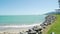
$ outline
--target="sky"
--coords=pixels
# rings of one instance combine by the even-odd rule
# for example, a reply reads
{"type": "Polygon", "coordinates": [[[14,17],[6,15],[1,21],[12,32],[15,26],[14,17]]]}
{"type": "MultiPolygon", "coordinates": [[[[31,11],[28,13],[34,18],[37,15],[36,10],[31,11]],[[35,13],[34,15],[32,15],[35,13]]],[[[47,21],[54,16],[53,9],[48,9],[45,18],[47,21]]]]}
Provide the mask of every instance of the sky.
{"type": "Polygon", "coordinates": [[[45,13],[54,11],[57,7],[58,9],[58,0],[0,0],[0,15],[40,15],[45,13]]]}

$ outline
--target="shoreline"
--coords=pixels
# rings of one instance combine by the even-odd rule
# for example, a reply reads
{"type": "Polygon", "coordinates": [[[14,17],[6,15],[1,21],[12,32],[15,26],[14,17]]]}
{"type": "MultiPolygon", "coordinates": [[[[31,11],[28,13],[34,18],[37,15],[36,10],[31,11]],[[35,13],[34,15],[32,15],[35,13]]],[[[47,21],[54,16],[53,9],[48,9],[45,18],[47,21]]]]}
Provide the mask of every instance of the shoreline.
{"type": "Polygon", "coordinates": [[[43,23],[44,22],[36,24],[26,25],[12,25],[0,26],[0,32],[4,32],[13,31],[11,32],[15,31],[22,32],[23,31],[27,31],[29,29],[34,28],[32,27],[37,26],[43,23]]]}
{"type": "Polygon", "coordinates": [[[29,27],[31,27],[42,24],[44,22],[36,24],[26,25],[22,24],[24,25],[6,25],[0,26],[0,27],[5,28],[10,28],[8,27],[15,28],[19,28],[23,27],[21,28],[26,27],[24,28],[29,27]]]}
{"type": "Polygon", "coordinates": [[[23,32],[23,33],[30,33],[33,34],[33,33],[43,33],[43,30],[46,29],[47,26],[51,25],[55,21],[56,18],[55,18],[55,16],[49,15],[45,18],[45,21],[42,22],[42,23],[38,23],[38,24],[32,24],[32,25],[23,25],[21,26],[21,25],[19,25],[17,26],[17,25],[13,25],[12,27],[10,24],[9,26],[6,25],[6,26],[0,26],[1,28],[7,28],[7,29],[4,30],[2,31],[0,31],[4,33],[5,32],[13,33],[14,32],[14,33],[17,33],[17,32],[20,33],[20,32],[23,32]],[[12,30],[11,28],[13,28],[12,30]],[[10,28],[8,29],[8,28],[10,28]],[[17,28],[15,29],[15,28],[17,28]],[[17,29],[18,28],[18,29],[17,29]]]}
{"type": "Polygon", "coordinates": [[[4,32],[7,33],[14,33],[12,34],[16,33],[20,33],[21,32],[26,33],[26,31],[27,31],[35,26],[41,26],[39,25],[43,23],[37,23],[39,24],[35,24],[27,25],[21,25],[23,26],[19,25],[12,25],[0,26],[0,28],[2,28],[4,29],[0,29],[0,33],[4,34],[4,32]]]}

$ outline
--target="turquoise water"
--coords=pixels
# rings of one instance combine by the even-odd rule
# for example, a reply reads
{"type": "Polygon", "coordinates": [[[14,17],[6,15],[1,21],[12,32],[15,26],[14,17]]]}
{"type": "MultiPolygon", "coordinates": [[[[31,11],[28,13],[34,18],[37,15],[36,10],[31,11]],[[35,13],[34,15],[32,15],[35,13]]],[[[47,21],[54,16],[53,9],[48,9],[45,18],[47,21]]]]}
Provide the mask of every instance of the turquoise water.
{"type": "Polygon", "coordinates": [[[44,21],[46,16],[47,15],[8,15],[10,16],[6,15],[4,16],[0,15],[0,25],[6,25],[4,24],[8,25],[6,24],[12,24],[10,25],[15,24],[19,25],[24,24],[29,24],[40,23],[44,21]]]}

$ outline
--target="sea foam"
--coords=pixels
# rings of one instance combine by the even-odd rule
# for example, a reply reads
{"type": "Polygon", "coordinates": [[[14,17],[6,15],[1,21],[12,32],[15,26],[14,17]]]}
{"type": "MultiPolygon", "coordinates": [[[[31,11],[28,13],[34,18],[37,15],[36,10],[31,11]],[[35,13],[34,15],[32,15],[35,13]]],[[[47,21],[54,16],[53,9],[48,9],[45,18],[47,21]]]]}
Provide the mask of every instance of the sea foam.
{"type": "Polygon", "coordinates": [[[36,24],[34,24],[28,25],[10,25],[0,26],[0,28],[26,28],[31,27],[42,24],[40,23],[36,24]]]}

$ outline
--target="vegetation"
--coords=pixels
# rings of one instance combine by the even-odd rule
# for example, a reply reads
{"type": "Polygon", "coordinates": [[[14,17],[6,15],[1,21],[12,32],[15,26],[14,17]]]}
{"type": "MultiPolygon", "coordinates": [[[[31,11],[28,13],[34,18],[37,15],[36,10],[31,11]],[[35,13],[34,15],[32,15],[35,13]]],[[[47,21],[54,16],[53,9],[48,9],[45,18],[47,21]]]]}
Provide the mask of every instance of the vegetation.
{"type": "Polygon", "coordinates": [[[55,15],[56,17],[56,21],[55,22],[48,31],[47,34],[51,34],[51,32],[55,32],[55,34],[60,34],[60,15],[55,15]]]}

